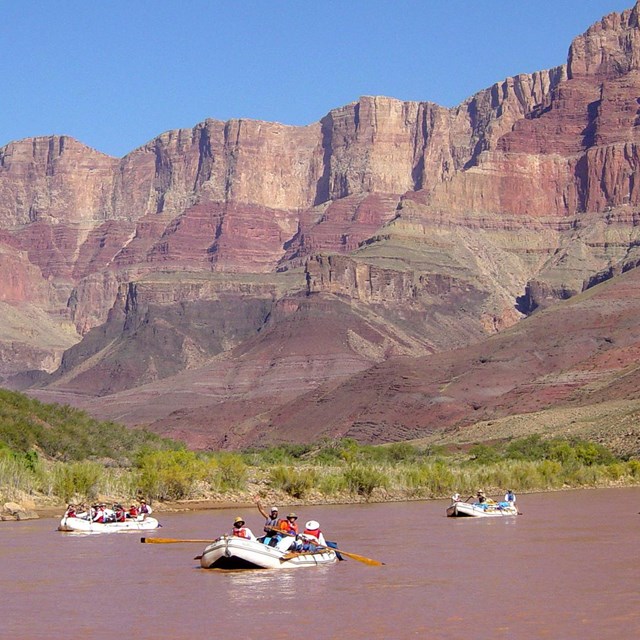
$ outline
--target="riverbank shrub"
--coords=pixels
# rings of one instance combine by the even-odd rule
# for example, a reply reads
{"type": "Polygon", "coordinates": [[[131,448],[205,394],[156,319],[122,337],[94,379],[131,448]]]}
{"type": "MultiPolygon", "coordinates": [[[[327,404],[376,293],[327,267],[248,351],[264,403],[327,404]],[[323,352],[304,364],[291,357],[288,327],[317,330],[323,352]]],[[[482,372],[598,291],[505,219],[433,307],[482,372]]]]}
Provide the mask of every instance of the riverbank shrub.
{"type": "Polygon", "coordinates": [[[318,472],[312,468],[308,468],[296,469],[292,467],[279,466],[272,469],[269,474],[269,483],[272,488],[283,491],[294,498],[303,498],[318,484],[318,472]]]}
{"type": "Polygon", "coordinates": [[[21,493],[32,493],[38,489],[37,476],[37,469],[34,465],[33,461],[28,460],[24,455],[12,452],[6,448],[2,448],[0,452],[0,496],[6,500],[13,500],[21,493]]]}
{"type": "Polygon", "coordinates": [[[363,497],[368,500],[371,496],[374,490],[378,488],[387,488],[390,484],[388,476],[378,469],[360,464],[351,464],[345,469],[344,473],[345,483],[348,490],[352,493],[363,497]]]}
{"type": "Polygon", "coordinates": [[[632,478],[636,479],[640,479],[640,460],[634,459],[626,461],[627,471],[632,478]]]}
{"type": "Polygon", "coordinates": [[[401,484],[407,487],[413,496],[430,497],[441,496],[444,494],[452,492],[458,483],[456,476],[451,468],[443,460],[438,460],[432,463],[414,463],[402,468],[401,484]]]}
{"type": "Polygon", "coordinates": [[[97,497],[103,476],[103,468],[95,462],[87,461],[68,464],[56,463],[52,469],[52,478],[51,489],[54,495],[60,496],[66,502],[82,500],[92,501],[97,497]]]}
{"type": "Polygon", "coordinates": [[[347,481],[343,472],[337,469],[328,471],[323,469],[315,488],[324,496],[328,498],[339,495],[341,495],[348,490],[347,481]]]}
{"type": "Polygon", "coordinates": [[[176,451],[153,451],[141,453],[136,460],[136,466],[138,474],[138,492],[150,498],[161,500],[177,500],[189,497],[192,493],[195,486],[206,478],[208,474],[207,465],[200,459],[196,453],[186,450],[176,451]]]}
{"type": "Polygon", "coordinates": [[[222,491],[229,490],[236,490],[242,487],[246,482],[248,471],[247,466],[241,455],[233,453],[220,453],[212,458],[213,467],[217,469],[217,488],[222,491]]]}

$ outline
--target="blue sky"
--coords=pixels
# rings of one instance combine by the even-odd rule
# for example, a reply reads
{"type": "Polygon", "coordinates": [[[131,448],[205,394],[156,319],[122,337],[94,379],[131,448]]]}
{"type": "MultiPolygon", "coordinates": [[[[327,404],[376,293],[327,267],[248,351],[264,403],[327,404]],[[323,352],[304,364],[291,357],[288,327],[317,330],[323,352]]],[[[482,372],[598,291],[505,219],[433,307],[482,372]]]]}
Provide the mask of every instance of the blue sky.
{"type": "Polygon", "coordinates": [[[385,95],[405,100],[432,101],[450,107],[507,76],[549,68],[564,63],[571,40],[605,14],[631,7],[634,0],[326,0],[313,2],[302,0],[113,0],[98,2],[83,0],[0,0],[0,74],[4,84],[0,100],[0,147],[11,141],[38,135],[65,134],[112,156],[122,156],[168,129],[192,127],[205,119],[251,118],[302,126],[319,120],[331,109],[355,101],[362,95],[385,95]]]}

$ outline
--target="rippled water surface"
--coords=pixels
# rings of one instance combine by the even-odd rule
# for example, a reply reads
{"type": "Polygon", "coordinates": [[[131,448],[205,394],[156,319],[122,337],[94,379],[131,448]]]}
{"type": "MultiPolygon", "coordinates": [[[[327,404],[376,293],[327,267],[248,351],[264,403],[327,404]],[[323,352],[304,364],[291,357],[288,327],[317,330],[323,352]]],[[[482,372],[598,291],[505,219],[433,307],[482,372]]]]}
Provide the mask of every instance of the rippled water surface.
{"type": "MultiPolygon", "coordinates": [[[[297,507],[301,520],[318,519],[328,538],[336,540],[342,549],[384,562],[385,566],[373,567],[351,559],[329,567],[226,573],[201,569],[195,558],[204,544],[141,544],[139,532],[85,536],[57,532],[54,519],[0,524],[0,638],[100,639],[130,636],[138,640],[234,637],[246,639],[369,639],[373,638],[606,640],[640,638],[640,488],[606,490],[591,490],[519,496],[520,517],[489,519],[446,519],[446,501],[434,501],[355,506],[297,507]]],[[[264,521],[255,509],[206,511],[188,514],[158,514],[164,527],[147,536],[211,539],[230,528],[234,515],[242,514],[256,533],[264,521]]]]}

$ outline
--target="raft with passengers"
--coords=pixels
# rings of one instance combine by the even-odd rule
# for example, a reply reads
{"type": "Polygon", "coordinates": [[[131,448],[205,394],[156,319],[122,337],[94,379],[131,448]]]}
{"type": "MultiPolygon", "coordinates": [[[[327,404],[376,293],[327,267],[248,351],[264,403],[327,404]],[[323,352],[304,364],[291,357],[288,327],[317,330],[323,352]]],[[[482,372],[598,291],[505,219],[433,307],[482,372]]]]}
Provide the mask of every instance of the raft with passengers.
{"type": "MultiPolygon", "coordinates": [[[[262,537],[256,538],[246,526],[243,519],[239,516],[235,519],[233,532],[222,536],[207,546],[202,553],[200,560],[202,568],[233,569],[257,568],[272,569],[308,567],[335,563],[338,559],[336,552],[326,543],[317,521],[307,521],[303,533],[297,534],[290,530],[272,529],[262,537]]],[[[288,518],[297,517],[293,514],[289,514],[288,518]]]]}
{"type": "Polygon", "coordinates": [[[65,532],[92,533],[106,533],[126,531],[146,531],[157,529],[160,525],[157,519],[151,516],[152,510],[151,506],[147,504],[145,500],[141,500],[139,505],[132,504],[127,510],[121,504],[114,504],[112,508],[107,507],[106,503],[98,503],[87,508],[70,504],[60,522],[57,530],[65,532]]]}
{"type": "Polygon", "coordinates": [[[517,516],[519,512],[516,506],[516,499],[515,495],[511,490],[507,490],[503,500],[498,502],[490,498],[486,497],[483,490],[479,490],[477,493],[473,502],[469,502],[474,496],[469,496],[466,500],[462,500],[459,494],[454,494],[451,498],[451,505],[447,508],[446,513],[448,517],[494,517],[517,516]]]}
{"type": "Polygon", "coordinates": [[[277,569],[307,567],[333,564],[345,556],[376,566],[384,563],[338,549],[336,543],[326,540],[318,522],[314,520],[307,521],[304,529],[300,534],[297,523],[298,514],[290,513],[283,519],[278,519],[278,509],[274,506],[267,515],[258,502],[258,507],[266,519],[264,527],[264,535],[257,538],[240,515],[235,518],[231,532],[223,535],[212,541],[193,539],[182,539],[147,537],[140,538],[142,543],[205,543],[206,545],[201,555],[197,556],[202,568],[228,570],[251,569],[277,569]]]}

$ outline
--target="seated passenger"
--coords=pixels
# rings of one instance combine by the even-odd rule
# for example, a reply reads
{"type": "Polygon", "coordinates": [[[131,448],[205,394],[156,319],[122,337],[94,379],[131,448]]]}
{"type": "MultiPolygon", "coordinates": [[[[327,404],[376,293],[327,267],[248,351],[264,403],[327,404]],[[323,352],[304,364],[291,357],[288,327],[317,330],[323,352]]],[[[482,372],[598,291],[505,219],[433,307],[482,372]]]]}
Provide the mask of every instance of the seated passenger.
{"type": "Polygon", "coordinates": [[[305,524],[305,528],[302,534],[299,536],[302,541],[302,551],[313,551],[319,547],[327,547],[326,542],[318,522],[314,520],[310,520],[305,524]]]}
{"type": "Polygon", "coordinates": [[[152,513],[152,508],[149,506],[145,500],[140,500],[140,505],[138,509],[138,514],[143,516],[142,517],[144,518],[152,513]]]}
{"type": "Polygon", "coordinates": [[[104,512],[104,522],[114,522],[116,521],[116,517],[115,510],[107,507],[106,504],[103,504],[104,512]]]}
{"type": "Polygon", "coordinates": [[[93,516],[92,518],[93,522],[102,523],[106,522],[106,518],[105,509],[106,505],[98,504],[93,509],[93,516]]]}
{"type": "Polygon", "coordinates": [[[127,517],[132,518],[137,518],[138,514],[138,510],[135,504],[131,504],[127,514],[127,517]]]}
{"type": "Polygon", "coordinates": [[[296,522],[298,516],[294,513],[289,513],[285,519],[281,519],[278,524],[278,528],[285,533],[289,534],[294,536],[298,534],[298,526],[296,522]]]}
{"type": "Polygon", "coordinates": [[[253,533],[249,528],[244,526],[245,522],[242,517],[237,516],[234,521],[233,528],[231,533],[233,537],[234,536],[244,538],[250,540],[257,540],[253,533]]]}

